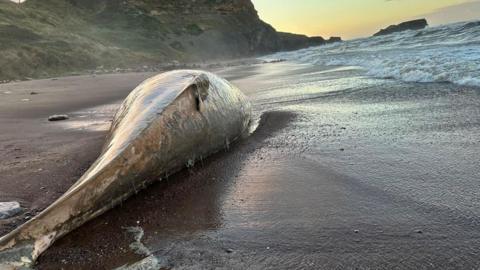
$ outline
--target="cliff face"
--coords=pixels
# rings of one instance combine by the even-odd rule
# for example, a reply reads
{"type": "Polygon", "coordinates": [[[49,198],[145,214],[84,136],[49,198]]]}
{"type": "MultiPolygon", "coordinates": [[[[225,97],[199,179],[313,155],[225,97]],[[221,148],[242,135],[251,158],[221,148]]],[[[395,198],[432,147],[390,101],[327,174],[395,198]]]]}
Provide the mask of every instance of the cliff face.
{"type": "MultiPolygon", "coordinates": [[[[69,0],[74,6],[89,10],[90,15],[89,22],[100,29],[121,33],[134,31],[143,39],[144,47],[148,44],[154,50],[160,43],[165,56],[175,55],[182,60],[186,58],[200,59],[236,57],[274,51],[277,49],[275,29],[260,20],[252,3],[248,0],[154,0],[127,0],[95,1],[69,0]]],[[[129,37],[112,37],[116,43],[128,47],[132,42],[129,37]]],[[[139,37],[131,37],[135,39],[139,37]]]]}
{"type": "Polygon", "coordinates": [[[198,61],[241,57],[324,44],[323,39],[291,34],[279,33],[271,26],[261,20],[250,0],[29,0],[20,5],[0,0],[0,68],[0,78],[13,79],[17,78],[45,76],[80,70],[93,69],[99,66],[112,67],[128,67],[174,60],[185,61],[198,61]]]}

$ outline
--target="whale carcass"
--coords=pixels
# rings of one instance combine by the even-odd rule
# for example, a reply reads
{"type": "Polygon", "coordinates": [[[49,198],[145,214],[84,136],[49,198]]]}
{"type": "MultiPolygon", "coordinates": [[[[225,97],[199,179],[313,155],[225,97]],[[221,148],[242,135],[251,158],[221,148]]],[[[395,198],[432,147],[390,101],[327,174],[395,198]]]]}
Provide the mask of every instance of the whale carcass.
{"type": "Polygon", "coordinates": [[[0,269],[13,269],[31,266],[38,257],[44,251],[56,240],[86,222],[112,208],[145,186],[186,166],[191,166],[196,160],[223,149],[246,132],[251,121],[251,106],[245,96],[235,87],[225,80],[207,72],[187,70],[178,70],[164,73],[148,79],[139,85],[126,99],[115,116],[101,155],[84,175],[60,198],[36,217],[0,239],[0,269]]]}

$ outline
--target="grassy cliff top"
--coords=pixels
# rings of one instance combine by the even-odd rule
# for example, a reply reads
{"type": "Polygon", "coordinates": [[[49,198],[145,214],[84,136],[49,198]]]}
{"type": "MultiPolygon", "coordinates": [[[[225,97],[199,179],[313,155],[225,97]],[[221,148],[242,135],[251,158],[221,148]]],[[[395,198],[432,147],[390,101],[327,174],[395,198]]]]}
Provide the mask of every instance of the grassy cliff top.
{"type": "Polygon", "coordinates": [[[293,47],[306,46],[307,39],[303,36],[298,40],[288,43],[269,25],[260,20],[254,7],[250,0],[58,0],[29,0],[19,5],[7,0],[0,0],[0,79],[21,79],[27,77],[41,77],[64,74],[73,71],[91,70],[101,66],[107,68],[140,66],[174,60],[182,61],[199,61],[250,56],[284,49],[283,43],[293,47]]]}

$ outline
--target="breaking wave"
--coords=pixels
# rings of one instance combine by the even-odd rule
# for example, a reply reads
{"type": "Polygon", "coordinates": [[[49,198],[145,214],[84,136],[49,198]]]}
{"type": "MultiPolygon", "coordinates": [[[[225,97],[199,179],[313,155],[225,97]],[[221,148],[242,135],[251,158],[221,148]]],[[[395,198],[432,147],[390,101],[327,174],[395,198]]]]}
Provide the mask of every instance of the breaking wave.
{"type": "Polygon", "coordinates": [[[409,82],[447,82],[469,86],[480,86],[480,21],[474,21],[438,26],[416,31],[406,31],[384,36],[364,38],[291,52],[283,52],[268,56],[263,60],[274,59],[281,59],[328,66],[358,66],[364,68],[368,75],[379,78],[391,78],[409,82]]]}

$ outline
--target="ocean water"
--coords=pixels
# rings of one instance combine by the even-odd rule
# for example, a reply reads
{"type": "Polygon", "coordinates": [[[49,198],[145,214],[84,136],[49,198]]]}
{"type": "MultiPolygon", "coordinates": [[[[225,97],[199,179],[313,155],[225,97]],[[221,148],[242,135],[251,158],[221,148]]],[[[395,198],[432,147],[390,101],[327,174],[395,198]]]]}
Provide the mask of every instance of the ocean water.
{"type": "Polygon", "coordinates": [[[432,27],[416,31],[406,31],[384,36],[364,38],[323,46],[310,48],[298,51],[277,53],[263,58],[266,60],[279,59],[326,66],[358,66],[365,70],[367,75],[377,78],[389,78],[409,82],[418,82],[422,83],[435,82],[445,82],[468,86],[480,86],[480,21],[472,21],[432,27]]]}

